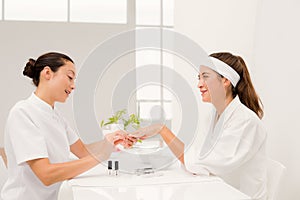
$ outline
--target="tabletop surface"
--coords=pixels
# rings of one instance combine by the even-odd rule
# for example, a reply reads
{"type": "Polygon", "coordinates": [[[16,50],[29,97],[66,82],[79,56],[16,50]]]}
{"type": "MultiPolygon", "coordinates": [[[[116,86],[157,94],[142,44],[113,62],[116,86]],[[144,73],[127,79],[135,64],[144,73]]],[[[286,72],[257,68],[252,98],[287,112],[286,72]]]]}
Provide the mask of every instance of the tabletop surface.
{"type": "Polygon", "coordinates": [[[215,176],[196,176],[191,174],[180,168],[181,167],[157,171],[153,173],[143,175],[139,175],[119,172],[118,175],[109,175],[108,171],[103,165],[99,165],[75,178],[68,181],[72,194],[74,200],[92,200],[96,199],[119,200],[165,200],[192,200],[196,199],[213,200],[247,200],[251,199],[246,195],[227,184],[221,179],[215,176]]]}

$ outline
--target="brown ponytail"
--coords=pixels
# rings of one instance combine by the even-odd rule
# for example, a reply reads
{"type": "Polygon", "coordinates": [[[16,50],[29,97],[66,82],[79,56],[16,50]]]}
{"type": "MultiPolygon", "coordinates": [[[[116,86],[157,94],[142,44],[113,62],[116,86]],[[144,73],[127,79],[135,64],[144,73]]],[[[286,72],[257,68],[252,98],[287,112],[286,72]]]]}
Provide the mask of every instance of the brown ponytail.
{"type": "Polygon", "coordinates": [[[214,53],[210,55],[210,56],[218,59],[224,62],[230,66],[239,74],[240,78],[239,82],[237,83],[236,87],[232,87],[232,93],[234,98],[237,94],[238,95],[242,103],[250,109],[255,112],[260,119],[262,118],[264,114],[263,109],[263,105],[260,99],[255,90],[251,80],[249,72],[245,63],[243,59],[239,56],[232,55],[231,53],[226,52],[222,52],[220,53],[214,53]]]}

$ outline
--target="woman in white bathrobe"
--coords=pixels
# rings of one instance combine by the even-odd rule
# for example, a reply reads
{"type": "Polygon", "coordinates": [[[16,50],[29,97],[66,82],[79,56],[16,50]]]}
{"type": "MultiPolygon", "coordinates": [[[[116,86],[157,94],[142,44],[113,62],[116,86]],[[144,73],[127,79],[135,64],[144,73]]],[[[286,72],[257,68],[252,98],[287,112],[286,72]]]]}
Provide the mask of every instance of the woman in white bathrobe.
{"type": "Polygon", "coordinates": [[[185,146],[166,126],[154,125],[140,129],[136,134],[144,139],[159,133],[172,151],[182,163],[187,170],[195,174],[217,175],[230,184],[254,199],[261,200],[266,200],[266,158],[265,154],[266,136],[266,132],[260,120],[263,116],[262,104],[253,86],[245,63],[243,59],[230,53],[225,52],[223,53],[215,53],[210,55],[211,66],[200,66],[199,81],[198,87],[201,93],[203,102],[209,102],[213,104],[215,109],[212,118],[209,131],[206,137],[203,147],[192,162],[185,162],[184,158],[185,146]]]}

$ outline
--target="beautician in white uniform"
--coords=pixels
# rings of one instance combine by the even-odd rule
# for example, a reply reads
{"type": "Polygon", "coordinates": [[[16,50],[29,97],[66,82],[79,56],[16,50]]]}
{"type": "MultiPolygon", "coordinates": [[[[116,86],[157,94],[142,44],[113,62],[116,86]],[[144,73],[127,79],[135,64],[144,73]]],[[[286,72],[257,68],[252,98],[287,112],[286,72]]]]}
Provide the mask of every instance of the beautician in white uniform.
{"type": "MultiPolygon", "coordinates": [[[[184,158],[185,146],[166,126],[156,125],[143,128],[133,134],[137,137],[147,138],[159,133],[172,151],[184,165],[185,169],[195,174],[216,175],[222,177],[225,181],[256,200],[266,200],[266,161],[265,148],[267,135],[260,119],[263,117],[263,112],[261,102],[255,91],[248,71],[245,63],[243,59],[230,53],[225,52],[223,53],[215,53],[209,56],[212,62],[211,66],[200,66],[199,81],[198,87],[201,93],[203,101],[212,103],[214,107],[210,128],[203,146],[200,152],[190,161],[185,162],[184,158]]],[[[201,144],[192,144],[196,146],[201,144]]]]}
{"type": "Polygon", "coordinates": [[[8,117],[5,132],[5,149],[8,160],[8,179],[3,188],[1,195],[4,200],[56,200],[61,181],[73,178],[78,175],[95,166],[100,162],[107,159],[113,149],[113,145],[119,142],[122,137],[122,133],[118,132],[110,134],[102,141],[98,145],[99,151],[97,155],[91,153],[64,119],[55,106],[55,102],[64,102],[75,88],[74,80],[76,76],[76,72],[73,61],[67,56],[61,53],[51,52],[40,56],[36,61],[31,58],[24,68],[23,74],[31,78],[37,87],[28,99],[18,102],[11,110],[8,117]],[[70,161],[70,152],[76,155],[80,159],[70,161]]]}

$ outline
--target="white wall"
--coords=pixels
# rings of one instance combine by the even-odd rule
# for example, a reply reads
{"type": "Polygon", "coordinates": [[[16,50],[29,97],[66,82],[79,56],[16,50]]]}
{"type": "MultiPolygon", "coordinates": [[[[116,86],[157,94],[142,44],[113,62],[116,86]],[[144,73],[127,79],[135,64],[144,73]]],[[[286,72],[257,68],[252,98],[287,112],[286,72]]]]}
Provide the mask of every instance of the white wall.
{"type": "Polygon", "coordinates": [[[279,199],[300,199],[300,193],[299,189],[300,183],[300,176],[299,172],[300,164],[300,126],[299,119],[300,105],[299,82],[300,66],[299,62],[300,30],[300,25],[299,21],[300,17],[300,1],[290,0],[281,1],[279,0],[266,0],[261,2],[260,9],[256,26],[256,32],[254,53],[257,82],[261,90],[261,96],[264,101],[266,114],[264,121],[269,132],[268,149],[270,154],[273,158],[281,161],[287,168],[287,173],[282,185],[282,192],[279,199]]]}
{"type": "Polygon", "coordinates": [[[279,193],[278,200],[295,199],[300,199],[300,193],[299,189],[300,181],[298,170],[300,167],[300,161],[299,157],[300,149],[300,127],[298,114],[300,110],[299,101],[300,95],[298,94],[299,88],[298,77],[300,73],[300,67],[298,62],[300,41],[299,37],[300,33],[300,25],[299,21],[300,17],[300,2],[295,0],[250,0],[246,1],[234,0],[185,0],[187,1],[175,0],[175,30],[188,36],[199,44],[209,53],[219,51],[229,51],[241,55],[247,62],[256,89],[262,99],[265,106],[265,112],[264,123],[269,133],[268,140],[268,154],[273,158],[283,163],[287,168],[287,172],[279,193]]]}

